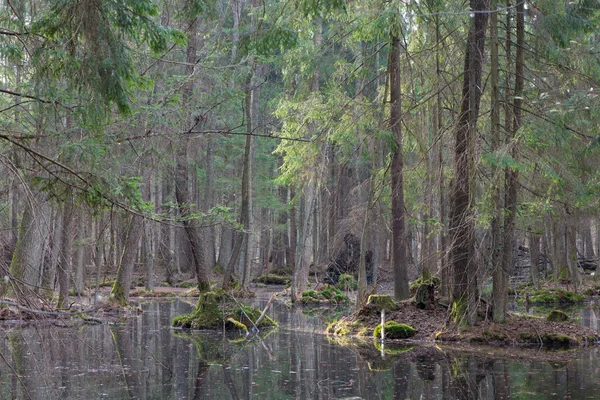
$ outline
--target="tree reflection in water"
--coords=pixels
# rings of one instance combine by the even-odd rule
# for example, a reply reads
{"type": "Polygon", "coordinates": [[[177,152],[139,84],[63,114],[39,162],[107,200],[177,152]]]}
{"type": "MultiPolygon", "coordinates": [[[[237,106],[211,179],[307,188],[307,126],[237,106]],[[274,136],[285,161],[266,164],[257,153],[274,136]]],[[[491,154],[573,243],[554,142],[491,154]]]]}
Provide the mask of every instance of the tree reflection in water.
{"type": "MultiPolygon", "coordinates": [[[[600,349],[594,348],[565,352],[526,352],[520,348],[473,350],[473,346],[461,349],[424,345],[384,345],[384,358],[372,341],[361,342],[351,337],[343,347],[321,333],[330,314],[323,309],[308,311],[277,304],[272,312],[281,325],[273,332],[261,332],[263,337],[226,336],[213,332],[184,332],[170,329],[169,322],[173,316],[188,311],[191,306],[179,301],[144,303],[145,313],[121,326],[98,325],[75,328],[41,327],[29,328],[5,327],[0,347],[0,398],[15,399],[249,399],[411,399],[566,398],[600,398],[600,349]]],[[[583,311],[585,321],[596,321],[597,309],[587,308],[583,311]]],[[[331,315],[338,316],[338,311],[331,311],[331,315]]]]}

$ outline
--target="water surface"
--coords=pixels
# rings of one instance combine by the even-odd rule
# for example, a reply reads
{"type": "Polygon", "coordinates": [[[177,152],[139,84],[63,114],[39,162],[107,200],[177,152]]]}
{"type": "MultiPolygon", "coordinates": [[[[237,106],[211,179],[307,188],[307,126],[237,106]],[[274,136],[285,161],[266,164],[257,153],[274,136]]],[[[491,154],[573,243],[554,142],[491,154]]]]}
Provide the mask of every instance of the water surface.
{"type": "MultiPolygon", "coordinates": [[[[340,346],[321,334],[329,318],[338,317],[344,310],[319,309],[303,310],[276,303],[269,315],[281,323],[277,329],[248,341],[239,336],[224,336],[217,332],[201,332],[187,333],[170,329],[170,321],[174,316],[192,310],[192,304],[178,300],[141,303],[144,313],[122,325],[86,325],[76,329],[63,327],[3,328],[0,346],[0,399],[339,399],[458,399],[549,398],[600,399],[600,351],[596,348],[567,353],[553,361],[534,352],[522,359],[522,349],[516,348],[499,355],[493,349],[478,353],[465,352],[430,346],[384,346],[385,356],[370,343],[362,347],[340,346]]],[[[585,324],[597,325],[598,307],[590,306],[583,309],[581,319],[585,324]]]]}

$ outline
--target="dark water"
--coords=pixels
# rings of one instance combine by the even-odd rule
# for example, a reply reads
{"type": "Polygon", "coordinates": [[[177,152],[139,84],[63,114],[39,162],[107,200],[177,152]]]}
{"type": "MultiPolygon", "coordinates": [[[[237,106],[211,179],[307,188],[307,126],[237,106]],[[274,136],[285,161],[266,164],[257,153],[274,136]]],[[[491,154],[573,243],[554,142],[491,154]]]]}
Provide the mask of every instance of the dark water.
{"type": "MultiPolygon", "coordinates": [[[[490,354],[494,349],[472,354],[436,346],[384,347],[388,353],[382,358],[380,351],[368,342],[362,347],[339,346],[321,334],[328,318],[339,314],[341,310],[289,310],[282,304],[276,304],[270,314],[281,323],[275,332],[261,332],[264,338],[247,341],[239,336],[225,337],[215,331],[189,334],[169,328],[172,317],[193,308],[190,304],[177,300],[143,303],[144,313],[122,326],[88,325],[76,329],[55,327],[21,328],[5,328],[0,331],[0,399],[333,399],[544,399],[549,398],[600,399],[600,349],[594,348],[557,355],[554,361],[544,360],[544,353],[524,353],[522,349],[510,349],[502,356],[490,354]]],[[[589,306],[581,320],[594,322],[599,309],[589,306]]]]}

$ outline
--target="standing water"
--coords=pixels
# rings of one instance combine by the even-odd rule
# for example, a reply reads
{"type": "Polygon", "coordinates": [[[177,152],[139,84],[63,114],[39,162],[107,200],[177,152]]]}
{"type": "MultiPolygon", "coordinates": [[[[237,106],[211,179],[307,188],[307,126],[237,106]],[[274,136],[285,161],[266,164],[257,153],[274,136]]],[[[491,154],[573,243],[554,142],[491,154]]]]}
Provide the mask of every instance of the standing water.
{"type": "MultiPolygon", "coordinates": [[[[144,313],[120,325],[86,325],[80,328],[58,327],[2,328],[3,339],[0,343],[0,399],[342,399],[440,399],[549,398],[600,399],[600,349],[592,348],[563,353],[531,353],[525,357],[521,348],[508,348],[498,353],[495,349],[478,352],[441,348],[430,345],[385,346],[388,350],[384,357],[370,342],[362,347],[338,345],[322,333],[329,317],[337,317],[346,310],[289,308],[277,302],[269,313],[280,325],[272,331],[265,330],[248,342],[243,336],[224,336],[219,332],[185,332],[171,329],[172,317],[193,310],[193,304],[180,300],[141,303],[144,313]]],[[[596,320],[598,308],[585,309],[585,321],[596,320]]],[[[257,300],[259,307],[267,301],[257,300]]]]}

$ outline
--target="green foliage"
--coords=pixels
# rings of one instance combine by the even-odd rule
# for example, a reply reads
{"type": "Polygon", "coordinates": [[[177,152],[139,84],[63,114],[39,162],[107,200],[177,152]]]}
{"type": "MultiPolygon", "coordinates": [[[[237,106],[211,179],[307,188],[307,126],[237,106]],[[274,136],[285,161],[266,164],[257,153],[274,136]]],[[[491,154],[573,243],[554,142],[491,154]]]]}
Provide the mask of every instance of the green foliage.
{"type": "Polygon", "coordinates": [[[121,113],[128,114],[132,112],[130,101],[132,90],[138,83],[131,49],[126,44],[125,37],[137,47],[147,44],[152,52],[159,53],[166,51],[170,40],[182,46],[185,41],[183,34],[177,30],[164,27],[156,23],[153,18],[158,15],[158,6],[149,0],[102,1],[102,0],[79,2],[60,0],[52,3],[32,25],[31,32],[45,38],[34,54],[34,61],[40,66],[38,79],[50,79],[59,77],[68,81],[74,91],[79,92],[81,99],[97,108],[103,103],[106,107],[112,103],[116,104],[121,113]],[[97,93],[103,101],[98,103],[97,93]]]}
{"type": "Polygon", "coordinates": [[[300,0],[295,3],[297,8],[307,17],[314,17],[320,15],[325,15],[333,11],[341,11],[345,10],[345,0],[300,0]]]}
{"type": "MultiPolygon", "coordinates": [[[[404,324],[393,321],[387,321],[385,324],[384,334],[385,338],[390,339],[406,339],[411,337],[415,335],[416,333],[415,329],[409,325],[404,324]]],[[[380,338],[382,326],[380,324],[375,327],[373,334],[374,338],[380,338]]]]}

